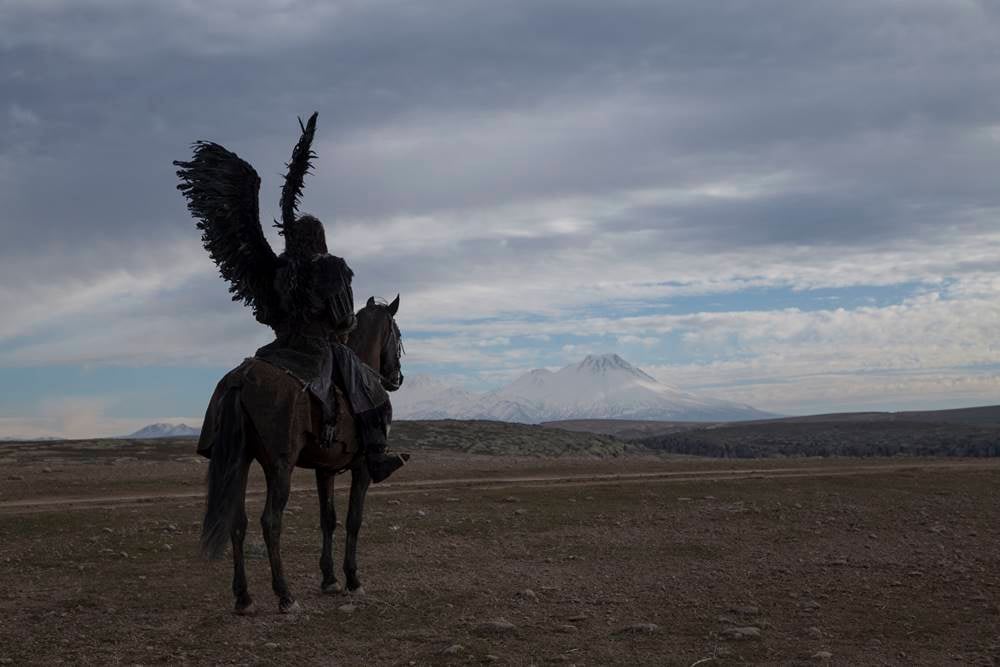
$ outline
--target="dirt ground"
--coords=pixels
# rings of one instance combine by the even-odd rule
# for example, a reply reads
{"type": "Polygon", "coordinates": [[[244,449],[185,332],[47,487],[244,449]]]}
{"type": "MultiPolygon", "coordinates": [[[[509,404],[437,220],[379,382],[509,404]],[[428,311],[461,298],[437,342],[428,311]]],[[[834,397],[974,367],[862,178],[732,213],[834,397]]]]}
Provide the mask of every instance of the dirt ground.
{"type": "MultiPolygon", "coordinates": [[[[728,461],[627,456],[608,459],[507,458],[423,452],[390,482],[372,488],[358,552],[366,597],[319,593],[319,520],[311,472],[298,470],[282,543],[287,574],[305,613],[291,616],[278,614],[257,523],[251,520],[249,578],[260,614],[245,618],[231,614],[230,561],[206,562],[196,557],[205,464],[191,455],[192,443],[165,443],[138,450],[114,442],[83,445],[0,445],[0,664],[208,664],[423,665],[430,664],[723,665],[730,664],[957,665],[1000,664],[1000,460],[863,460],[728,461]]],[[[260,515],[259,474],[251,481],[250,514],[260,515]]],[[[337,559],[342,558],[343,528],[337,528],[337,559]]]]}

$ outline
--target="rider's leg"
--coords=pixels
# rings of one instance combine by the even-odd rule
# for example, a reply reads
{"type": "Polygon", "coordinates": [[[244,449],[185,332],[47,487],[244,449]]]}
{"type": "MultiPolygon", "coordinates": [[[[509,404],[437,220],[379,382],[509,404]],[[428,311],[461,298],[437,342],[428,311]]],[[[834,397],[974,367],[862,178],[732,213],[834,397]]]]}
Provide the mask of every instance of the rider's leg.
{"type": "Polygon", "coordinates": [[[388,419],[385,411],[380,408],[357,416],[358,434],[364,448],[366,465],[373,482],[377,483],[383,481],[395,471],[404,465],[409,458],[408,454],[387,453],[387,423],[388,419]]]}

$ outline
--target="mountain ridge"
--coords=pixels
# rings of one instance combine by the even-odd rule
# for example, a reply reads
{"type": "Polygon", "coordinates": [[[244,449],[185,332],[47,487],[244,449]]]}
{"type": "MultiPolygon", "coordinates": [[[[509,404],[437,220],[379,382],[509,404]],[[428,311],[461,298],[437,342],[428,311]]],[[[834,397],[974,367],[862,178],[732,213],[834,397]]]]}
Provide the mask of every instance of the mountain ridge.
{"type": "Polygon", "coordinates": [[[758,410],[751,406],[693,394],[661,382],[616,354],[587,355],[583,360],[555,371],[535,369],[520,376],[504,387],[486,393],[478,393],[453,387],[442,381],[426,376],[417,376],[414,383],[404,386],[393,395],[394,416],[401,419],[480,419],[533,424],[569,419],[604,419],[608,418],[687,421],[733,421],[770,418],[776,415],[758,410]]]}
{"type": "Polygon", "coordinates": [[[195,437],[200,435],[200,428],[191,427],[185,424],[156,423],[147,425],[136,431],[128,435],[117,437],[131,439],[149,439],[173,437],[195,437]]]}

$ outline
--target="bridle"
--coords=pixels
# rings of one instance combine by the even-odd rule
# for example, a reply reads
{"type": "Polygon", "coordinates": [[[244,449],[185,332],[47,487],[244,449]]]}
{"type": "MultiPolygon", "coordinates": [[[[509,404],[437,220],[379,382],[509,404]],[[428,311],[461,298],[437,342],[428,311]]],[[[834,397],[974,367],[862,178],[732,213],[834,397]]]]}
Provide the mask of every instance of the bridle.
{"type": "MultiPolygon", "coordinates": [[[[379,375],[384,387],[392,386],[396,389],[398,389],[396,382],[386,377],[381,368],[383,359],[392,358],[388,355],[395,354],[396,366],[397,373],[400,372],[400,361],[401,357],[405,352],[402,341],[402,336],[392,314],[387,312],[389,318],[388,325],[388,331],[384,338],[380,350],[380,364],[379,375]],[[395,343],[395,350],[389,347],[395,343]]],[[[386,307],[381,304],[376,307],[382,308],[386,307]]]]}

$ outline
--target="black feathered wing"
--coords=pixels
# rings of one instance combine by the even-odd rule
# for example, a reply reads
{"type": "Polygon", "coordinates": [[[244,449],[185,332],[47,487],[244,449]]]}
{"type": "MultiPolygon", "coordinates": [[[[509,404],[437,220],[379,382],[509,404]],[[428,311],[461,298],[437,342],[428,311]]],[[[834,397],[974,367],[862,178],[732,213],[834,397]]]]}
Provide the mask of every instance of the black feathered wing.
{"type": "Polygon", "coordinates": [[[274,283],[278,259],[264,236],[259,217],[259,199],[260,179],[254,168],[236,155],[216,143],[200,141],[194,144],[194,154],[190,162],[174,161],[181,183],[177,186],[187,200],[188,207],[202,233],[202,242],[225,280],[229,282],[233,300],[251,306],[257,321],[273,326],[282,318],[274,283]]]}
{"type": "Polygon", "coordinates": [[[292,156],[287,166],[287,172],[281,194],[280,205],[282,221],[277,225],[284,233],[294,226],[304,184],[304,178],[311,168],[311,162],[316,156],[311,147],[315,134],[318,112],[314,112],[305,124],[299,119],[301,134],[300,138],[293,150],[292,156]]]}

